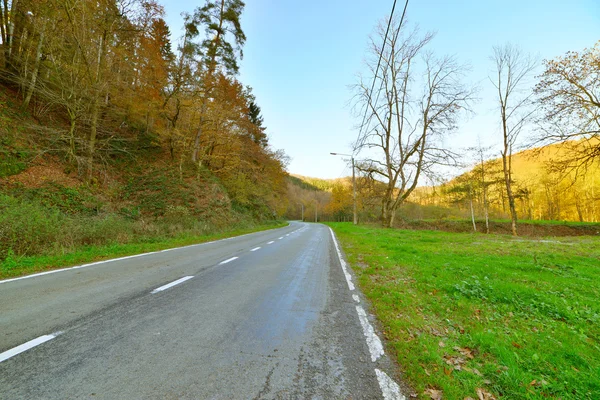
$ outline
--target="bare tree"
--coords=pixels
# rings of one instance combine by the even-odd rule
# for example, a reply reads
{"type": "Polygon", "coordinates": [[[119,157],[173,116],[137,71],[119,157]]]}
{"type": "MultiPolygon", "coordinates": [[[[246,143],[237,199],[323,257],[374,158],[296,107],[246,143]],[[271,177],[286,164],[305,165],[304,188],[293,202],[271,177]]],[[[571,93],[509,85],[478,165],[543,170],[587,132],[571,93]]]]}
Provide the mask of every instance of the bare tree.
{"type": "Polygon", "coordinates": [[[566,172],[574,170],[578,174],[582,167],[584,172],[587,167],[600,161],[600,41],[593,48],[584,50],[580,52],[567,52],[564,56],[551,60],[544,61],[545,70],[540,77],[540,81],[535,88],[537,99],[543,110],[539,123],[540,131],[538,142],[544,144],[561,143],[566,155],[560,160],[555,160],[555,166],[566,172]]]}
{"type": "Polygon", "coordinates": [[[421,174],[429,174],[435,165],[452,163],[453,154],[443,146],[442,140],[445,135],[455,129],[461,111],[467,109],[475,91],[460,82],[467,68],[451,57],[439,58],[424,49],[434,36],[429,33],[421,37],[416,30],[404,36],[404,27],[394,22],[391,31],[384,44],[385,30],[381,25],[377,37],[372,39],[371,52],[377,59],[381,56],[381,69],[377,72],[375,63],[369,63],[371,76],[367,77],[367,83],[362,78],[356,86],[357,104],[368,110],[364,123],[360,128],[362,133],[355,145],[355,151],[366,151],[366,161],[360,163],[359,168],[375,179],[384,180],[386,187],[381,202],[381,218],[383,226],[392,227],[397,209],[416,187],[421,174]],[[375,75],[375,92],[371,91],[370,84],[375,75]]]}
{"type": "Polygon", "coordinates": [[[517,214],[515,204],[515,198],[512,187],[512,152],[519,135],[531,119],[534,111],[531,105],[532,92],[527,87],[528,80],[536,67],[536,61],[531,57],[521,52],[519,48],[508,44],[494,47],[491,58],[495,65],[496,76],[489,78],[497,91],[503,141],[502,156],[504,178],[511,219],[512,235],[517,236],[517,214]]]}

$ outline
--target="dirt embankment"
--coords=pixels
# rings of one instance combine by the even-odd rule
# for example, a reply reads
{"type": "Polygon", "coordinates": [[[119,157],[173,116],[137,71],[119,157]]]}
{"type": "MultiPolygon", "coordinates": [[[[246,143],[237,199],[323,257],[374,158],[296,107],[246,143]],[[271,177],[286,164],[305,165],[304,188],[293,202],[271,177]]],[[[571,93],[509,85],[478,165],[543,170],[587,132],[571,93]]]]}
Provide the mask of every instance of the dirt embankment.
{"type": "MultiPolygon", "coordinates": [[[[578,225],[566,223],[564,224],[543,224],[519,223],[517,227],[520,236],[535,237],[558,236],[600,236],[600,224],[578,225]]],[[[438,230],[450,232],[473,232],[473,227],[471,221],[402,221],[398,222],[397,227],[403,229],[428,230],[438,230]]],[[[494,222],[490,221],[489,225],[490,229],[490,233],[499,234],[511,234],[511,226],[510,222],[494,222]]],[[[485,222],[478,221],[476,224],[478,232],[485,232],[485,222]]]]}

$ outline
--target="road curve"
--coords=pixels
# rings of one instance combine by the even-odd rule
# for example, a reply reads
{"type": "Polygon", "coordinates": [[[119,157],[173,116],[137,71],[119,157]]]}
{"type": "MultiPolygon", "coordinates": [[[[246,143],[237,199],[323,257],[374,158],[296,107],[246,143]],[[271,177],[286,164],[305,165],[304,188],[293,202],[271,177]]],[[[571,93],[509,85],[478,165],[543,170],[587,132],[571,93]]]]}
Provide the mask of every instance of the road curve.
{"type": "Polygon", "coordinates": [[[91,397],[97,399],[300,399],[359,399],[402,398],[397,387],[382,370],[393,370],[388,359],[374,353],[372,341],[379,341],[362,307],[360,294],[351,288],[351,279],[329,228],[315,224],[291,223],[288,227],[246,235],[219,241],[117,260],[30,278],[0,282],[0,398],[58,399],[91,397]]]}

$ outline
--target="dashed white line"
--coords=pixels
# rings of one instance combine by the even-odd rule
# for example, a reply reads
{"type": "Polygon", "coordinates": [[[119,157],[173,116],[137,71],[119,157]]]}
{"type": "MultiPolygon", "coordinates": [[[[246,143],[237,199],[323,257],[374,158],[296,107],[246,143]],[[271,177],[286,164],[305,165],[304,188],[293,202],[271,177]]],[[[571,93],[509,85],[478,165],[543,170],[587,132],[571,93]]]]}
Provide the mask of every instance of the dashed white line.
{"type": "Polygon", "coordinates": [[[381,388],[384,400],[404,400],[406,399],[404,395],[402,395],[399,387],[386,373],[376,368],[375,370],[380,387],[381,388]]]}
{"type": "Polygon", "coordinates": [[[352,294],[352,298],[358,303],[360,303],[360,300],[358,295],[354,294],[352,294]]]}
{"type": "Polygon", "coordinates": [[[274,241],[269,241],[267,244],[269,245],[270,244],[274,243],[274,241]]]}
{"type": "Polygon", "coordinates": [[[57,332],[52,334],[41,336],[4,352],[0,354],[0,363],[12,357],[28,350],[39,345],[51,340],[61,334],[63,332],[57,332]]]}
{"type": "Polygon", "coordinates": [[[193,278],[193,276],[186,276],[168,284],[162,286],[153,290],[150,294],[154,294],[165,290],[184,282],[188,280],[193,278]]]}
{"type": "Polygon", "coordinates": [[[278,240],[280,240],[284,239],[283,235],[282,237],[279,237],[278,240]]]}
{"type": "Polygon", "coordinates": [[[219,263],[219,265],[223,265],[230,262],[235,260],[239,258],[240,257],[232,257],[219,263]]]}
{"type": "Polygon", "coordinates": [[[249,251],[253,252],[258,250],[262,248],[261,247],[257,247],[252,249],[249,251]]]}

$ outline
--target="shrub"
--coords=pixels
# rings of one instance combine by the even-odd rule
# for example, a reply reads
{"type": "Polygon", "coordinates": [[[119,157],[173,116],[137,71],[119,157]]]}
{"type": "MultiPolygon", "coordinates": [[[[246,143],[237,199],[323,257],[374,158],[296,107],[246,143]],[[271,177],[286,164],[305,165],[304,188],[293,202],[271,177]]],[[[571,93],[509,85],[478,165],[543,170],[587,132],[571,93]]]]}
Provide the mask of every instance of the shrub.
{"type": "Polygon", "coordinates": [[[46,249],[49,243],[53,242],[64,222],[64,218],[59,211],[45,208],[37,204],[21,200],[16,199],[12,197],[0,194],[0,258],[5,259],[11,250],[14,255],[20,255],[40,253],[46,249]]]}

